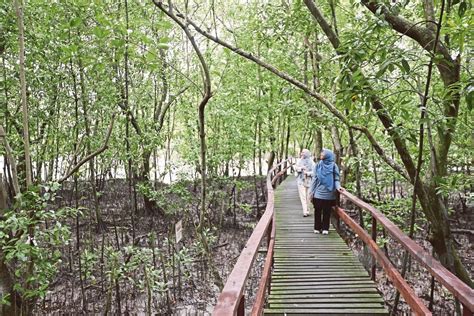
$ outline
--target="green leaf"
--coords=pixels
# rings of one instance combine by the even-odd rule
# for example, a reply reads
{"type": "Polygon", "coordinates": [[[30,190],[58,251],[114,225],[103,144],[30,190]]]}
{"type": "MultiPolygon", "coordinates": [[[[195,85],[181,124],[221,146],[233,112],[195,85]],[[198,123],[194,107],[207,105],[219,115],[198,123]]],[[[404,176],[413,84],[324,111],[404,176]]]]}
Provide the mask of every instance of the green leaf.
{"type": "Polygon", "coordinates": [[[81,23],[82,25],[82,19],[78,17],[77,17],[73,19],[72,19],[69,24],[70,24],[71,27],[76,27],[80,25],[81,23]]]}
{"type": "Polygon", "coordinates": [[[159,39],[159,43],[164,43],[162,44],[168,43],[172,40],[168,37],[163,37],[159,39]]]}
{"type": "Polygon", "coordinates": [[[163,20],[158,23],[158,27],[162,29],[167,30],[171,29],[173,26],[173,25],[170,21],[164,20],[163,20]]]}
{"type": "Polygon", "coordinates": [[[113,41],[112,39],[112,43],[111,41],[113,47],[119,48],[124,46],[125,44],[125,40],[121,39],[114,39],[113,41]]]}
{"type": "Polygon", "coordinates": [[[378,78],[379,78],[383,75],[390,65],[390,61],[388,60],[384,62],[381,66],[377,72],[375,76],[378,78]]]}
{"type": "Polygon", "coordinates": [[[408,62],[404,59],[403,58],[401,62],[403,67],[403,68],[405,71],[405,73],[409,73],[410,71],[410,66],[408,62]]]}
{"type": "Polygon", "coordinates": [[[467,93],[465,97],[468,110],[471,111],[473,109],[474,103],[474,87],[471,86],[471,87],[467,93]]]}
{"type": "Polygon", "coordinates": [[[462,3],[460,3],[458,11],[458,15],[461,17],[463,17],[467,9],[467,4],[464,0],[462,3]]]}
{"type": "Polygon", "coordinates": [[[168,49],[170,46],[168,44],[164,43],[159,43],[157,46],[158,48],[163,49],[168,49]]]}
{"type": "Polygon", "coordinates": [[[94,35],[95,35],[99,38],[105,38],[108,34],[110,32],[102,27],[96,26],[93,30],[94,35]]]}

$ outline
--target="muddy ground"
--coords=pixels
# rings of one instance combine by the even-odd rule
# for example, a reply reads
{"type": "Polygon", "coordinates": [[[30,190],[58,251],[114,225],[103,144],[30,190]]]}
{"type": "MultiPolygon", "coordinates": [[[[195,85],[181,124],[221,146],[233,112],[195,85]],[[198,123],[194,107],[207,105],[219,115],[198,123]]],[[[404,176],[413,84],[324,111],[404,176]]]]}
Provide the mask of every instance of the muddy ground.
{"type": "MultiPolygon", "coordinates": [[[[99,185],[100,197],[100,210],[106,229],[100,231],[95,223],[94,206],[89,186],[83,183],[78,196],[79,206],[84,208],[82,217],[68,219],[72,234],[71,243],[62,250],[64,254],[63,263],[45,298],[37,302],[34,315],[62,315],[69,314],[80,315],[103,314],[105,309],[109,309],[109,314],[138,315],[145,314],[202,315],[211,313],[219,292],[208,269],[208,263],[196,236],[195,226],[199,215],[199,184],[188,182],[172,190],[161,184],[156,189],[169,195],[161,200],[161,206],[152,213],[143,212],[143,198],[137,193],[138,212],[132,218],[133,202],[133,192],[129,191],[126,180],[109,180],[99,185]],[[156,275],[155,280],[162,286],[155,286],[148,296],[147,286],[143,284],[145,264],[139,265],[140,269],[131,269],[130,265],[136,256],[131,256],[126,248],[132,246],[136,249],[154,249],[153,258],[148,265],[156,275]],[[119,266],[122,271],[117,283],[112,281],[108,251],[118,253],[119,266]],[[178,244],[174,243],[174,224],[180,220],[183,222],[183,240],[178,244]],[[79,257],[83,258],[79,269],[79,257]]],[[[266,204],[264,179],[251,177],[236,179],[216,179],[209,182],[207,227],[215,266],[224,280],[233,267],[257,221],[257,216],[264,211],[266,204]]],[[[59,194],[58,206],[75,206],[76,198],[70,182],[59,194]]],[[[249,279],[252,288],[256,287],[258,275],[249,279]]]]}
{"type": "MultiPolygon", "coordinates": [[[[81,315],[104,314],[104,310],[108,308],[109,314],[140,315],[149,313],[163,315],[209,315],[215,305],[219,290],[208,268],[208,262],[202,253],[194,227],[197,222],[199,202],[199,185],[187,182],[177,191],[167,191],[164,185],[157,185],[157,191],[168,192],[162,208],[154,213],[143,212],[143,200],[137,192],[138,211],[132,218],[133,202],[133,192],[129,191],[127,182],[123,180],[108,180],[100,186],[100,209],[107,230],[98,230],[93,214],[94,206],[87,183],[83,185],[78,196],[79,205],[85,207],[84,216],[70,219],[68,223],[73,233],[72,242],[63,250],[64,256],[63,263],[45,298],[36,304],[35,315],[81,315]],[[152,260],[148,263],[137,263],[137,270],[130,269],[130,263],[135,257],[129,254],[126,249],[132,246],[136,249],[155,249],[152,260]],[[110,261],[106,251],[118,253],[120,278],[115,282],[111,278],[110,261]],[[178,246],[174,242],[174,224],[179,220],[183,220],[183,240],[178,246]],[[156,273],[153,290],[147,290],[145,265],[152,268],[147,273],[156,273]],[[177,254],[185,248],[184,258],[177,254]],[[85,252],[92,254],[89,263],[85,252]],[[79,257],[83,258],[79,269],[79,257]],[[189,194],[182,192],[183,187],[189,194]]],[[[257,180],[257,191],[254,178],[239,179],[237,186],[233,180],[215,180],[210,186],[208,213],[212,253],[216,268],[224,281],[232,269],[240,253],[265,207],[265,183],[263,178],[257,180]]],[[[473,207],[454,201],[455,211],[451,217],[451,225],[455,232],[456,243],[464,263],[474,277],[473,238],[473,207]]],[[[407,278],[417,294],[429,304],[431,277],[422,267],[412,262],[407,278]]],[[[435,282],[434,301],[434,315],[453,315],[455,308],[455,302],[451,295],[435,282]]],[[[246,306],[249,311],[258,283],[265,254],[259,254],[246,291],[246,306]]],[[[394,288],[379,267],[377,274],[377,286],[386,299],[388,309],[392,307],[395,294],[394,288]]],[[[357,253],[361,261],[370,267],[370,258],[354,235],[343,225],[343,234],[346,241],[357,253]]],[[[389,238],[388,247],[389,259],[400,268],[403,250],[397,243],[389,238]]],[[[71,183],[61,193],[60,205],[76,205],[71,183]]],[[[428,251],[432,251],[426,240],[426,225],[421,227],[414,239],[428,251]]],[[[408,309],[403,299],[399,305],[399,315],[406,313],[408,309]]],[[[348,206],[348,211],[356,220],[359,213],[348,206]]]]}

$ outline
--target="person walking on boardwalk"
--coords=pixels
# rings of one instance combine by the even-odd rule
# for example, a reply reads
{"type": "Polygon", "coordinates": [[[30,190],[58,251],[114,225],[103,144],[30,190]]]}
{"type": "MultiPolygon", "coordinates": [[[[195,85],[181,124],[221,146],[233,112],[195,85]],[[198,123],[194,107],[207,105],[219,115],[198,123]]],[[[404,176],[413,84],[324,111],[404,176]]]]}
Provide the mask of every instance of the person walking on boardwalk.
{"type": "Polygon", "coordinates": [[[311,183],[311,177],[310,177],[313,167],[313,162],[311,158],[311,152],[307,149],[302,149],[300,154],[300,158],[296,164],[295,168],[297,173],[297,180],[299,196],[302,204],[303,212],[303,216],[305,217],[309,215],[308,205],[310,202],[309,187],[311,183]]]}
{"type": "Polygon", "coordinates": [[[332,208],[335,204],[336,200],[336,190],[340,188],[340,178],[339,169],[335,162],[335,155],[330,149],[323,149],[320,154],[320,160],[314,167],[312,171],[313,179],[310,188],[310,193],[315,210],[314,223],[314,233],[327,235],[329,231],[330,217],[332,208]]]}

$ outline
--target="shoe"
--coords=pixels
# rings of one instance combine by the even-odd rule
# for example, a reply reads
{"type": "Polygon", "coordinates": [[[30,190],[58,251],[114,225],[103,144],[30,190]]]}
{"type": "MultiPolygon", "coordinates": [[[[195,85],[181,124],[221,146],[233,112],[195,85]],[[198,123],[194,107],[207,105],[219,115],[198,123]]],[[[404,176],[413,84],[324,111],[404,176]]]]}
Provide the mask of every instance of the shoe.
{"type": "Polygon", "coordinates": [[[305,217],[310,216],[308,215],[310,214],[306,213],[302,215],[304,216],[302,217],[305,217]]]}
{"type": "Polygon", "coordinates": [[[322,233],[324,235],[328,235],[328,230],[323,230],[322,233]]]}
{"type": "Polygon", "coordinates": [[[320,231],[318,230],[314,230],[315,235],[316,234],[320,234],[320,231]]]}

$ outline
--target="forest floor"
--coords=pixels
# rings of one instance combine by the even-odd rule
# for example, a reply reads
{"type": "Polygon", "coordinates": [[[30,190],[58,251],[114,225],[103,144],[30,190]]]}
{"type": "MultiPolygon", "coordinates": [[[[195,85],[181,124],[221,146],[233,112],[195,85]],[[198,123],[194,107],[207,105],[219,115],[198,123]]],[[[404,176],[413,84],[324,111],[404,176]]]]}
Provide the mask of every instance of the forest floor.
{"type": "MultiPolygon", "coordinates": [[[[130,215],[130,197],[127,184],[124,180],[110,180],[101,188],[100,209],[108,230],[98,231],[90,217],[83,216],[80,220],[70,219],[69,224],[73,233],[73,240],[63,252],[65,256],[62,267],[44,299],[37,302],[34,315],[61,315],[68,314],[79,315],[104,314],[104,309],[108,308],[111,314],[118,314],[118,306],[122,315],[141,315],[149,312],[162,315],[209,315],[212,311],[220,290],[214,283],[208,269],[208,263],[200,253],[198,240],[194,228],[198,214],[198,186],[188,183],[186,188],[192,196],[173,214],[162,215],[139,213],[133,219],[130,215]],[[153,252],[152,271],[158,275],[156,283],[164,277],[166,284],[156,293],[156,288],[151,296],[147,295],[147,289],[143,271],[128,272],[131,257],[125,249],[131,246],[158,250],[153,252]],[[107,249],[116,249],[122,262],[120,278],[114,284],[108,264],[107,249]],[[179,249],[173,242],[174,225],[179,219],[183,220],[184,234],[179,249]],[[78,257],[82,257],[80,270],[78,257]],[[185,255],[180,254],[184,248],[185,255]],[[156,236],[154,241],[151,232],[156,236]]],[[[258,179],[256,192],[253,178],[243,178],[237,186],[231,181],[214,184],[210,189],[216,192],[209,197],[210,224],[212,228],[212,255],[216,267],[224,282],[231,271],[240,253],[257,222],[256,193],[259,197],[259,212],[263,212],[265,207],[265,188],[263,179],[258,179]],[[219,189],[222,194],[216,194],[219,189]]],[[[450,220],[460,255],[469,272],[474,276],[473,238],[474,220],[473,207],[462,207],[457,203],[450,220]]],[[[430,275],[422,267],[412,262],[407,278],[417,294],[429,304],[430,275]]],[[[435,282],[434,301],[434,314],[453,314],[455,303],[449,292],[435,282]]],[[[249,308],[258,285],[264,254],[259,254],[254,269],[251,273],[247,284],[246,301],[249,308]]],[[[377,284],[389,307],[393,304],[395,290],[380,268],[377,273],[377,284]]],[[[346,241],[364,264],[370,265],[370,259],[355,236],[342,226],[346,241]]],[[[403,250],[398,244],[389,238],[389,257],[396,266],[401,267],[403,250]]],[[[432,250],[426,239],[426,227],[422,226],[414,239],[428,251],[432,250]]],[[[74,205],[72,190],[65,189],[61,194],[60,205],[74,205]]],[[[89,210],[93,210],[93,201],[84,189],[79,202],[89,210]]],[[[401,299],[399,316],[409,309],[401,299]]],[[[181,202],[175,195],[167,201],[181,202]]],[[[143,201],[138,198],[138,207],[142,208],[143,201]]],[[[349,210],[357,220],[357,212],[349,210]]]]}
{"type": "MultiPolygon", "coordinates": [[[[162,185],[156,190],[168,193],[162,202],[175,209],[172,214],[160,215],[141,211],[132,218],[129,189],[126,180],[108,180],[100,185],[100,211],[107,230],[98,230],[94,220],[94,204],[87,186],[79,190],[79,205],[84,208],[84,214],[78,219],[72,218],[66,223],[71,227],[72,237],[71,243],[62,251],[64,255],[63,263],[45,298],[37,302],[34,315],[80,315],[103,314],[107,307],[110,314],[134,315],[151,314],[168,315],[206,315],[211,313],[220,291],[213,281],[194,228],[198,218],[199,198],[199,185],[188,182],[185,186],[186,194],[179,189],[169,190],[169,186],[162,185]],[[143,272],[130,268],[134,260],[126,248],[156,249],[153,255],[152,271],[158,275],[154,283],[166,283],[158,292],[155,286],[149,302],[143,272]],[[118,253],[120,280],[114,284],[111,280],[110,255],[113,249],[118,253]],[[174,242],[174,223],[183,220],[183,239],[178,246],[174,242]],[[154,241],[151,233],[155,234],[154,241]]],[[[209,186],[208,202],[209,200],[210,238],[214,263],[224,281],[232,269],[242,249],[250,236],[257,221],[257,211],[263,212],[265,208],[265,182],[263,178],[256,180],[257,191],[253,177],[230,180],[218,180],[209,186]],[[260,197],[257,210],[256,193],[260,197]]],[[[75,196],[71,184],[59,193],[58,206],[75,206],[75,196]]],[[[259,279],[258,263],[254,272],[249,279],[249,289],[256,289],[259,279]]],[[[138,193],[138,210],[143,209],[143,200],[138,193]]],[[[264,256],[259,254],[258,262],[262,262],[264,256]]],[[[246,293],[250,298],[254,293],[246,293]]]]}

